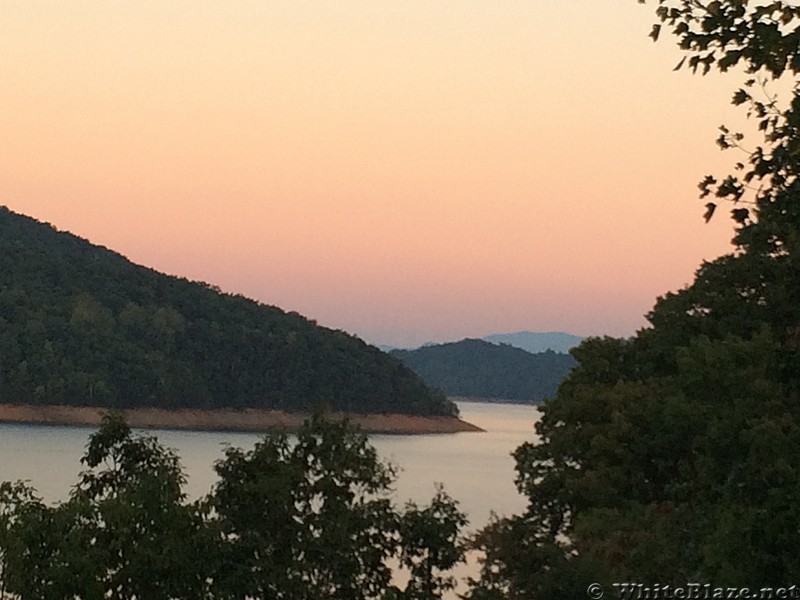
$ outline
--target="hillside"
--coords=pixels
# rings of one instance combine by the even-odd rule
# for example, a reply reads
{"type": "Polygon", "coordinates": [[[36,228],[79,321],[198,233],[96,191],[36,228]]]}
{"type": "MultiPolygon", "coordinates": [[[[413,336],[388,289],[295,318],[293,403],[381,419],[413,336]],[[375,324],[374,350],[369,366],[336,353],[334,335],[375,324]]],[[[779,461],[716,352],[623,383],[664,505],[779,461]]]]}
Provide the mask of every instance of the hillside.
{"type": "Polygon", "coordinates": [[[14,404],[64,405],[127,408],[260,408],[299,412],[321,404],[338,411],[369,413],[384,412],[425,415],[454,415],[458,409],[442,395],[429,390],[418,376],[400,362],[348,333],[322,328],[304,317],[236,295],[224,294],[210,285],[169,276],[134,264],[121,255],[0,206],[0,402],[14,404]]]}
{"type": "Polygon", "coordinates": [[[538,402],[554,394],[558,386],[576,362],[570,355],[552,352],[534,354],[506,345],[499,345],[476,339],[466,339],[459,342],[437,345],[425,346],[415,350],[395,350],[390,353],[398,358],[420,375],[427,384],[442,391],[449,396],[503,399],[513,401],[538,402]]]}

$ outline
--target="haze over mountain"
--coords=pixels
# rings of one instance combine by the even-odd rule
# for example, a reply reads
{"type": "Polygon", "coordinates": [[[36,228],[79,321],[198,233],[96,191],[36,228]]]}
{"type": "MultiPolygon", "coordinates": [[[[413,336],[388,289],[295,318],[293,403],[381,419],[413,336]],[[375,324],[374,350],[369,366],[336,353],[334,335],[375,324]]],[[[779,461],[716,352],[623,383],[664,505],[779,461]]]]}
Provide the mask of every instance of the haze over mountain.
{"type": "Polygon", "coordinates": [[[390,353],[404,362],[425,380],[427,384],[440,390],[449,396],[456,396],[524,402],[539,402],[554,394],[558,386],[577,362],[570,355],[551,351],[533,354],[506,344],[495,344],[477,339],[466,339],[459,342],[424,346],[415,350],[394,350],[390,353]]]}
{"type": "Polygon", "coordinates": [[[542,332],[520,331],[521,332],[493,334],[485,336],[482,339],[491,343],[506,344],[533,353],[544,352],[550,350],[556,352],[565,353],[579,344],[585,338],[564,332],[542,332]]]}
{"type": "MultiPolygon", "coordinates": [[[[482,336],[481,340],[495,344],[505,344],[534,354],[549,351],[560,353],[566,353],[583,341],[584,337],[562,332],[543,332],[522,331],[511,333],[499,333],[482,336]]],[[[400,347],[382,344],[376,346],[387,353],[393,350],[414,350],[421,348],[445,344],[450,342],[427,342],[419,346],[409,347],[400,347]]]]}
{"type": "Polygon", "coordinates": [[[453,415],[458,409],[441,394],[428,389],[421,379],[402,363],[346,332],[324,328],[301,316],[236,295],[225,294],[213,286],[166,275],[135,264],[119,254],[0,206],[0,402],[20,404],[53,404],[129,408],[145,406],[168,408],[232,408],[246,407],[304,411],[321,404],[335,410],[435,415],[453,415]]]}

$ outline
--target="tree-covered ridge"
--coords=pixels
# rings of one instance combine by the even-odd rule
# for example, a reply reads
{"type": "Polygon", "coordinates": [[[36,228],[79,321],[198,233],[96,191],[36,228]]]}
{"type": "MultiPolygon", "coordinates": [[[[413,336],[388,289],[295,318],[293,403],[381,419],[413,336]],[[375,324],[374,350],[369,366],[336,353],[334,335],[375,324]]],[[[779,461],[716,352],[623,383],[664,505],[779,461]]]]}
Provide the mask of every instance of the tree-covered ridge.
{"type": "Polygon", "coordinates": [[[169,276],[131,263],[125,257],[0,206],[0,400],[9,403],[81,405],[127,408],[147,406],[193,408],[248,407],[303,411],[320,404],[341,411],[442,415],[456,414],[456,407],[442,395],[429,390],[421,379],[399,361],[347,333],[324,328],[303,317],[235,295],[224,294],[209,285],[169,276]]]}
{"type": "Polygon", "coordinates": [[[390,353],[401,360],[418,374],[426,383],[450,396],[502,399],[515,401],[538,402],[553,395],[561,382],[577,362],[569,355],[550,351],[535,354],[504,344],[496,344],[476,339],[466,339],[459,342],[427,346],[414,350],[395,350],[390,353]]]}

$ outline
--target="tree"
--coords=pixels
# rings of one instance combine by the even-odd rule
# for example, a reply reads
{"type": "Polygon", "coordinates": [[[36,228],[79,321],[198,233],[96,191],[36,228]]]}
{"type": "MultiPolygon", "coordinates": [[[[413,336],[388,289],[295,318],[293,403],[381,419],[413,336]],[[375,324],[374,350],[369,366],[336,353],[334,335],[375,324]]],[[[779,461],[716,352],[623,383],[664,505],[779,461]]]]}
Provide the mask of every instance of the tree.
{"type": "Polygon", "coordinates": [[[407,503],[399,524],[401,547],[400,551],[401,565],[410,571],[410,579],[401,598],[408,600],[430,600],[442,598],[443,593],[455,588],[455,580],[449,573],[452,568],[464,560],[464,551],[460,541],[460,531],[467,523],[465,515],[458,510],[457,503],[446,493],[442,487],[438,486],[430,505],[422,508],[412,502],[407,503]]]}
{"type": "Polygon", "coordinates": [[[40,564],[35,554],[27,551],[29,545],[24,542],[33,532],[33,524],[40,522],[44,506],[31,488],[23,482],[5,482],[0,483],[0,598],[5,598],[7,592],[13,590],[23,598],[45,597],[40,591],[42,586],[38,568],[40,564]]]}
{"type": "Polygon", "coordinates": [[[183,487],[185,479],[177,456],[149,436],[135,436],[120,417],[108,416],[98,431],[91,436],[82,462],[87,468],[81,475],[67,502],[51,507],[44,505],[26,485],[3,483],[0,489],[0,556],[3,560],[3,585],[20,599],[85,600],[103,599],[128,600],[139,598],[162,600],[205,598],[210,567],[205,561],[213,538],[207,534],[203,517],[198,505],[187,503],[183,487]]]}
{"type": "MultiPolygon", "coordinates": [[[[380,461],[368,439],[345,422],[328,422],[318,413],[299,430],[295,443],[283,433],[272,433],[250,451],[229,447],[215,468],[220,478],[211,498],[221,537],[220,567],[215,579],[215,592],[219,598],[244,599],[249,597],[300,600],[307,598],[352,600],[383,597],[401,592],[390,584],[392,574],[387,561],[401,553],[401,562],[413,571],[409,587],[420,586],[432,592],[431,599],[452,586],[449,578],[442,574],[464,557],[458,537],[465,520],[452,499],[439,489],[430,506],[422,509],[410,503],[403,514],[395,509],[389,496],[395,473],[393,467],[380,461]]],[[[408,589],[399,598],[422,598],[408,589]]]]}
{"type": "Polygon", "coordinates": [[[223,569],[217,580],[217,593],[224,598],[242,598],[253,597],[282,599],[321,598],[374,598],[387,587],[391,574],[384,561],[394,553],[397,519],[387,495],[394,471],[381,462],[365,436],[351,431],[346,423],[327,422],[318,415],[298,432],[295,444],[283,433],[272,434],[247,452],[237,448],[227,448],[224,459],[215,465],[220,478],[213,494],[213,507],[219,518],[223,539],[223,569]]]}
{"type": "Polygon", "coordinates": [[[123,599],[134,598],[202,598],[206,591],[207,568],[203,562],[212,541],[206,532],[202,513],[198,505],[188,503],[183,487],[186,481],[178,456],[149,436],[133,436],[129,427],[119,416],[105,417],[103,427],[91,437],[82,461],[87,467],[71,496],[71,502],[82,509],[82,528],[91,530],[91,542],[86,551],[93,554],[100,571],[100,580],[106,589],[106,597],[123,599]]]}
{"type": "Polygon", "coordinates": [[[707,202],[706,219],[711,218],[719,200],[730,202],[736,231],[734,255],[704,266],[691,292],[692,298],[705,313],[694,316],[711,316],[708,311],[738,310],[752,315],[743,333],[751,335],[761,322],[768,322],[788,341],[795,345],[800,341],[800,238],[797,233],[800,226],[800,180],[800,86],[796,80],[800,69],[800,7],[780,0],[756,5],[745,0],[714,1],[702,3],[691,0],[659,0],[657,14],[661,23],[654,26],[652,37],[658,39],[662,23],[670,28],[686,55],[679,65],[704,73],[714,69],[724,72],[736,67],[745,72],[747,78],[733,95],[733,105],[746,107],[748,116],[755,119],[763,140],[753,148],[747,148],[744,134],[732,131],[723,125],[717,142],[722,149],[735,148],[746,153],[746,160],[735,164],[734,173],[720,177],[707,175],[700,184],[703,199],[712,196],[717,200],[707,202]],[[705,278],[722,278],[729,290],[715,303],[704,283],[705,278]],[[784,88],[785,99],[776,94],[776,88],[784,88]]]}
{"type": "MultiPolygon", "coordinates": [[[[796,81],[783,104],[769,91],[782,77],[796,77],[800,64],[800,8],[778,1],[757,6],[746,0],[699,2],[692,0],[659,0],[653,38],[658,38],[663,24],[672,29],[686,55],[679,65],[703,72],[741,67],[749,78],[734,95],[733,104],[746,106],[763,134],[762,144],[748,151],[746,164],[736,164],[736,174],[719,179],[709,176],[701,182],[701,197],[733,202],[735,252],[702,265],[690,287],[661,297],[648,317],[650,325],[628,340],[590,339],[572,352],[579,364],[542,409],[538,443],[523,444],[516,452],[518,488],[531,502],[522,516],[495,520],[472,541],[483,554],[482,577],[474,582],[468,598],[550,599],[584,597],[588,583],[634,581],[679,584],[699,580],[734,586],[781,585],[800,570],[791,542],[800,532],[800,457],[793,449],[800,438],[800,248],[800,135],[800,102],[796,81]],[[764,99],[757,98],[756,87],[768,90],[764,99]]],[[[724,148],[743,147],[744,136],[724,128],[718,142],[724,148]]],[[[708,202],[707,219],[713,214],[717,202],[708,202]]]]}

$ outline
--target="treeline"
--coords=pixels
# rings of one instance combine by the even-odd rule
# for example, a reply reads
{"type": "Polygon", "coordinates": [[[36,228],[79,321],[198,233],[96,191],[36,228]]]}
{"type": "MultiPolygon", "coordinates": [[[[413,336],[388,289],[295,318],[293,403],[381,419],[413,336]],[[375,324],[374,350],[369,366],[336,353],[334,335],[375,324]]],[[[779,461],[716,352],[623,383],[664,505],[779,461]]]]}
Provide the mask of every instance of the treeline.
{"type": "Polygon", "coordinates": [[[529,402],[539,402],[554,395],[558,386],[577,362],[570,355],[549,351],[535,354],[504,344],[496,344],[476,339],[466,339],[459,342],[426,346],[413,350],[393,350],[391,354],[402,361],[419,375],[428,385],[441,391],[449,396],[455,396],[529,402]]]}
{"type": "Polygon", "coordinates": [[[250,451],[230,447],[214,467],[219,479],[208,496],[189,502],[183,490],[185,479],[178,457],[151,437],[135,436],[121,419],[110,416],[89,441],[82,462],[85,468],[65,503],[46,506],[26,483],[0,483],[0,597],[18,600],[242,600],[251,599],[290,600],[429,600],[439,598],[455,584],[450,570],[464,558],[460,532],[467,521],[454,502],[440,487],[426,507],[410,503],[398,509],[391,499],[394,468],[382,462],[365,437],[340,422],[332,424],[315,415],[291,441],[281,433],[266,437],[250,451]],[[404,568],[408,580],[401,585],[392,579],[392,567],[404,568]]]}
{"type": "Polygon", "coordinates": [[[153,406],[165,408],[196,408],[251,407],[304,411],[321,404],[342,411],[445,415],[456,414],[456,407],[441,395],[430,391],[421,380],[400,362],[344,332],[323,328],[300,316],[238,296],[224,294],[209,285],[164,275],[134,264],[118,254],[0,207],[0,400],[9,403],[85,405],[114,408],[153,406]]]}

